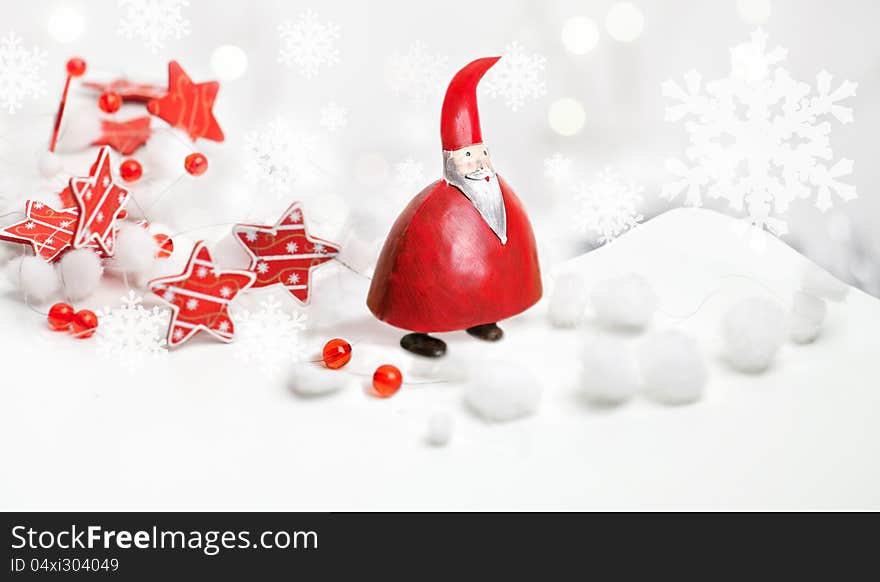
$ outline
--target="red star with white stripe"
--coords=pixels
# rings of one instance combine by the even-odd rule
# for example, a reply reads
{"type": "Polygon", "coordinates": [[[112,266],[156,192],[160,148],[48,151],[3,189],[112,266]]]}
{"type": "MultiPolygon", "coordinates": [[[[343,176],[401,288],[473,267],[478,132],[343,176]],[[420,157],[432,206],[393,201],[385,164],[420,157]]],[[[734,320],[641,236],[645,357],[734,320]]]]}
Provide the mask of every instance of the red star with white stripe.
{"type": "Polygon", "coordinates": [[[148,115],[121,122],[105,119],[101,119],[101,136],[94,140],[91,145],[96,146],[109,146],[123,155],[130,155],[146,144],[151,136],[151,119],[148,115]]]}
{"type": "Polygon", "coordinates": [[[77,226],[79,213],[76,209],[69,209],[58,211],[40,202],[29,200],[25,202],[25,220],[6,227],[0,230],[0,240],[22,243],[31,245],[36,255],[41,257],[48,262],[55,261],[67,250],[71,247],[77,226]]]}
{"type": "Polygon", "coordinates": [[[74,249],[97,245],[108,257],[113,255],[115,221],[121,213],[129,195],[129,191],[112,182],[109,148],[100,148],[97,160],[88,178],[71,178],[70,187],[80,217],[73,241],[74,249]]]}
{"type": "Polygon", "coordinates": [[[304,305],[309,303],[312,270],[334,258],[341,251],[338,245],[310,235],[307,231],[300,203],[296,201],[282,216],[274,226],[264,226],[244,224],[234,225],[233,232],[236,239],[240,241],[251,258],[250,270],[256,274],[255,289],[275,284],[283,285],[297,301],[304,305]]]}
{"type": "Polygon", "coordinates": [[[230,342],[234,336],[234,325],[228,313],[228,306],[238,294],[253,285],[255,278],[253,273],[246,271],[217,269],[204,241],[198,241],[195,246],[184,270],[180,275],[158,278],[149,283],[150,290],[171,307],[172,313],[167,336],[168,347],[179,346],[203,330],[222,342],[230,342]]]}
{"type": "Polygon", "coordinates": [[[147,108],[150,113],[163,119],[174,127],[184,129],[192,140],[203,138],[220,142],[224,141],[224,135],[213,114],[212,110],[219,88],[219,83],[215,81],[195,84],[176,61],[170,61],[168,69],[169,78],[167,94],[160,98],[149,101],[147,108]]]}

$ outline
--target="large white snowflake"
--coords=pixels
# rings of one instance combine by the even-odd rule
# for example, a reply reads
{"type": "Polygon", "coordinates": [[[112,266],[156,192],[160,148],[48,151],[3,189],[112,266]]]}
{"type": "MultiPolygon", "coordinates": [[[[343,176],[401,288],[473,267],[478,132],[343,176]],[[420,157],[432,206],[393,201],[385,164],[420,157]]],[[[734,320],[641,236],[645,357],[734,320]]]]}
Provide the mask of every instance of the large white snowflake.
{"type": "Polygon", "coordinates": [[[154,53],[165,47],[166,41],[170,39],[180,39],[189,34],[189,21],[183,16],[183,8],[189,5],[188,0],[119,0],[119,7],[125,11],[119,22],[118,33],[129,40],[136,38],[141,39],[146,47],[154,53]]]}
{"type": "Polygon", "coordinates": [[[334,43],[339,37],[339,26],[334,23],[320,21],[317,14],[309,9],[299,15],[295,21],[288,20],[279,25],[279,32],[282,44],[279,54],[279,61],[283,64],[295,67],[304,78],[310,79],[317,75],[321,67],[334,65],[339,62],[339,52],[334,43]]]}
{"type": "Polygon", "coordinates": [[[22,100],[27,97],[36,98],[45,93],[45,82],[40,75],[42,67],[46,65],[47,54],[35,46],[30,51],[21,45],[21,39],[13,31],[9,31],[0,41],[0,107],[4,107],[11,114],[22,107],[22,100]]]}
{"type": "Polygon", "coordinates": [[[281,303],[271,295],[260,303],[260,309],[254,313],[244,310],[235,314],[236,328],[235,339],[233,346],[235,357],[247,363],[254,363],[260,372],[269,375],[275,375],[281,370],[283,365],[300,361],[305,357],[305,350],[300,333],[305,328],[306,315],[299,311],[286,311],[281,308],[281,303]]]}
{"type": "Polygon", "coordinates": [[[574,187],[572,196],[575,206],[573,215],[576,228],[595,237],[597,242],[606,243],[633,227],[644,218],[639,210],[643,200],[642,196],[643,188],[631,181],[627,181],[611,168],[607,166],[599,173],[591,184],[581,182],[574,187]]]}
{"type": "Polygon", "coordinates": [[[329,131],[333,132],[345,127],[348,123],[348,109],[334,102],[329,102],[320,109],[319,116],[319,124],[329,131]]]}
{"type": "Polygon", "coordinates": [[[833,205],[833,194],[846,201],[856,197],[855,188],[838,180],[852,172],[853,162],[845,158],[833,163],[833,154],[830,145],[831,117],[842,123],[852,122],[852,110],[838,103],[855,94],[857,84],[847,80],[832,90],[832,75],[824,71],[818,73],[815,94],[809,84],[795,81],[787,70],[778,65],[787,57],[787,51],[779,46],[767,52],[767,35],[758,29],[751,36],[751,41],[731,49],[731,73],[726,78],[706,83],[703,95],[701,77],[695,70],[686,75],[684,88],[670,80],[663,84],[663,95],[677,102],[667,107],[666,120],[674,122],[687,118],[685,125],[691,143],[685,153],[686,161],[670,158],[666,167],[677,179],[663,188],[662,195],[670,200],[684,194],[686,205],[701,205],[704,196],[724,199],[733,210],[746,212],[750,223],[780,236],[788,231],[783,215],[793,200],[815,198],[815,204],[822,212],[833,205]]]}
{"type": "Polygon", "coordinates": [[[447,59],[443,54],[430,52],[426,44],[420,41],[411,45],[405,54],[395,53],[390,57],[386,64],[386,78],[389,85],[396,94],[404,96],[414,103],[422,102],[435,92],[439,92],[444,88],[447,63],[447,59]]]}
{"type": "Polygon", "coordinates": [[[251,131],[245,137],[245,172],[250,179],[261,183],[277,196],[289,196],[293,186],[302,183],[310,183],[319,177],[320,172],[314,160],[318,147],[318,139],[313,133],[296,128],[284,118],[279,117],[269,123],[264,129],[251,131]]]}
{"type": "Polygon", "coordinates": [[[487,73],[485,82],[481,85],[489,96],[503,98],[510,109],[516,111],[528,101],[537,99],[545,95],[547,91],[543,76],[543,72],[546,62],[546,58],[536,53],[527,53],[522,45],[516,41],[507,46],[504,55],[498,63],[487,73]]]}
{"type": "Polygon", "coordinates": [[[143,300],[134,290],[130,290],[127,296],[121,298],[122,306],[114,309],[106,307],[98,313],[99,323],[96,333],[96,348],[99,355],[111,359],[132,372],[143,366],[148,358],[165,354],[167,349],[164,333],[168,325],[169,311],[158,307],[147,309],[141,304],[143,300]]]}
{"type": "Polygon", "coordinates": [[[555,153],[544,160],[544,176],[556,186],[567,186],[574,180],[573,164],[571,159],[559,153],[555,153]]]}

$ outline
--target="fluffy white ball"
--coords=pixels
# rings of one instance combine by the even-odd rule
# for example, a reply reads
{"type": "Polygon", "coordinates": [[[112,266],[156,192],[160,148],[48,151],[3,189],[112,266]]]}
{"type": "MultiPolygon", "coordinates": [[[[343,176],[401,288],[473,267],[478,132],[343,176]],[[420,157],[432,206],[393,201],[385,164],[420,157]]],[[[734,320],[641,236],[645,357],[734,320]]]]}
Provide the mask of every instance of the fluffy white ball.
{"type": "Polygon", "coordinates": [[[318,396],[331,394],[342,390],[349,382],[348,375],[338,370],[330,370],[321,365],[310,362],[301,362],[294,365],[289,376],[288,385],[291,390],[301,396],[318,396]]]}
{"type": "Polygon", "coordinates": [[[761,297],[744,299],[732,307],[723,318],[721,332],[726,358],[733,367],[743,372],[758,373],[767,369],[784,341],[786,333],[786,317],[784,311],[777,302],[761,297]]]}
{"type": "Polygon", "coordinates": [[[658,305],[658,299],[650,283],[642,276],[635,274],[629,274],[604,280],[597,284],[591,295],[591,301],[597,320],[601,323],[608,326],[635,329],[641,329],[645,327],[651,322],[658,305]]]}
{"type": "Polygon", "coordinates": [[[46,178],[51,178],[61,173],[63,166],[59,156],[55,153],[46,151],[41,154],[38,160],[38,169],[41,175],[46,178]]]}
{"type": "Polygon", "coordinates": [[[842,301],[847,295],[850,287],[821,268],[811,264],[806,268],[802,278],[802,282],[801,286],[804,292],[814,296],[824,298],[836,302],[842,301]]]}
{"type": "Polygon", "coordinates": [[[127,273],[138,274],[147,272],[152,266],[158,250],[158,245],[152,235],[147,230],[133,223],[124,223],[120,228],[116,241],[113,260],[113,268],[127,273]]]}
{"type": "Polygon", "coordinates": [[[454,425],[454,421],[452,415],[447,412],[434,412],[429,419],[427,430],[427,440],[429,444],[436,446],[444,446],[450,441],[453,433],[454,425]]]}
{"type": "Polygon", "coordinates": [[[630,346],[621,340],[613,337],[597,336],[586,341],[583,349],[580,387],[585,398],[592,402],[603,404],[618,404],[624,402],[639,390],[640,380],[637,365],[630,346]]]}
{"type": "Polygon", "coordinates": [[[792,313],[789,323],[789,336],[793,342],[800,344],[806,344],[815,341],[821,333],[822,325],[810,321],[794,313],[792,313]]]}
{"type": "Polygon", "coordinates": [[[91,295],[96,289],[100,281],[103,271],[102,261],[94,251],[87,249],[77,249],[66,252],[59,261],[63,286],[65,295],[73,301],[81,300],[91,295]]]}
{"type": "Polygon", "coordinates": [[[549,300],[548,316],[552,325],[559,328],[572,328],[577,326],[581,321],[586,308],[587,300],[587,293],[584,281],[577,273],[563,273],[558,276],[555,282],[554,288],[549,300]]]}
{"type": "Polygon", "coordinates": [[[52,296],[59,289],[60,283],[57,271],[53,265],[36,256],[30,256],[13,259],[8,263],[6,272],[10,281],[16,288],[20,289],[27,300],[42,303],[52,296]]]}
{"type": "Polygon", "coordinates": [[[639,345],[637,355],[645,394],[658,401],[669,404],[684,404],[694,402],[702,396],[708,379],[708,368],[698,343],[691,337],[679,331],[671,330],[649,334],[639,345]]]}
{"type": "Polygon", "coordinates": [[[793,294],[792,303],[792,314],[803,320],[820,326],[827,314],[827,305],[822,299],[807,293],[801,291],[797,291],[793,294]]]}
{"type": "Polygon", "coordinates": [[[515,362],[494,361],[490,360],[472,370],[464,391],[465,400],[469,406],[483,418],[494,421],[508,421],[527,416],[533,413],[537,410],[542,392],[542,387],[539,379],[526,368],[515,362]]]}

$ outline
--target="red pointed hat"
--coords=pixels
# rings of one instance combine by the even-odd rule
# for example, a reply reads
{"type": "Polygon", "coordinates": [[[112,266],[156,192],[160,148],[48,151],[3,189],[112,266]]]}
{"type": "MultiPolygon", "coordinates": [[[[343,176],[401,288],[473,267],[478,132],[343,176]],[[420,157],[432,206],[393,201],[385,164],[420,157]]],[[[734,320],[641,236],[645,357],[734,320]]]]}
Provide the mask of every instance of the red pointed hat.
{"type": "Polygon", "coordinates": [[[487,57],[474,60],[459,71],[453,78],[448,87],[442,107],[441,118],[441,136],[443,150],[452,151],[482,142],[482,138],[477,103],[476,88],[483,75],[502,57],[487,57]]]}

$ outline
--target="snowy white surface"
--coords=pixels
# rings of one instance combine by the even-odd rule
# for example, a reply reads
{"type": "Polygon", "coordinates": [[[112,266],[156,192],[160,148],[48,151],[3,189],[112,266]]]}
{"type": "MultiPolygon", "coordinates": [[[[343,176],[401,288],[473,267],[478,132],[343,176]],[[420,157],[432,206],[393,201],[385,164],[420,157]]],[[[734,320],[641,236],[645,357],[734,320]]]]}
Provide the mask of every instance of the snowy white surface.
{"type": "MultiPolygon", "coordinates": [[[[0,390],[0,509],[240,509],[244,510],[479,509],[748,509],[841,508],[880,509],[880,389],[877,353],[880,301],[854,289],[841,304],[830,304],[822,335],[810,345],[785,344],[766,375],[744,375],[731,370],[720,357],[719,323],[724,310],[741,298],[771,292],[788,303],[807,261],[774,239],[763,252],[754,252],[731,227],[734,220],[701,209],[676,210],[651,220],[604,247],[564,265],[582,274],[588,287],[607,277],[633,271],[648,277],[660,298],[660,313],[650,329],[676,327],[698,339],[708,361],[709,379],[704,398],[690,406],[664,406],[638,396],[620,407],[594,407],[577,395],[578,357],[587,333],[612,333],[636,343],[643,335],[599,329],[589,313],[579,329],[559,330],[548,325],[545,302],[503,325],[508,335],[498,345],[485,345],[463,333],[445,334],[452,358],[515,359],[545,381],[540,409],[534,416],[507,423],[487,423],[467,411],[458,382],[429,384],[430,378],[415,379],[410,370],[432,373],[395,346],[400,333],[373,320],[363,304],[368,281],[333,265],[321,271],[309,317],[312,350],[331,337],[346,337],[353,343],[352,386],[327,397],[299,398],[289,392],[284,375],[271,380],[231,356],[231,346],[209,341],[190,343],[155,361],[134,378],[96,355],[95,343],[45,331],[43,318],[23,306],[8,285],[0,288],[0,345],[7,376],[0,390]],[[365,387],[376,364],[397,364],[412,383],[387,400],[369,396],[365,387]],[[437,409],[453,413],[456,435],[447,447],[430,447],[425,440],[426,425],[437,409]]],[[[121,289],[109,289],[91,305],[118,304],[121,289]]],[[[263,299],[259,294],[247,298],[251,309],[263,299]]]]}

